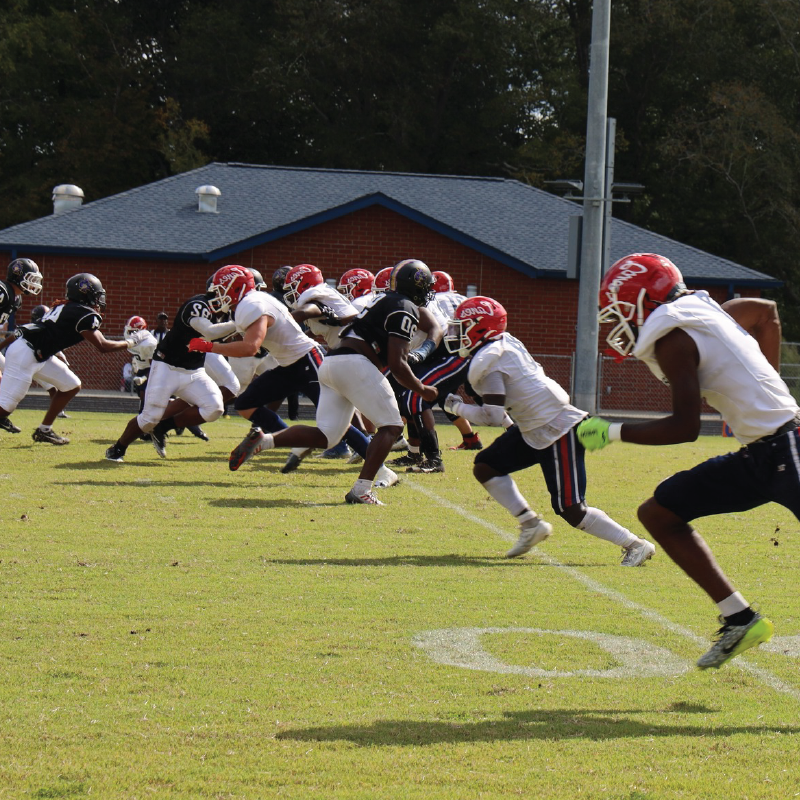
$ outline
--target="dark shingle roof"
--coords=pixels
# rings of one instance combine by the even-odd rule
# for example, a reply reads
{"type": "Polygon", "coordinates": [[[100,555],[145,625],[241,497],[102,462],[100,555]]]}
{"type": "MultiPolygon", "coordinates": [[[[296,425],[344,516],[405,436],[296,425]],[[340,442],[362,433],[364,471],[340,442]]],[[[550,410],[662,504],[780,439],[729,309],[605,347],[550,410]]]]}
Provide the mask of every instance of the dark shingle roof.
{"type": "MultiPolygon", "coordinates": [[[[0,245],[28,252],[53,252],[134,257],[155,257],[214,261],[373,204],[383,205],[531,276],[562,276],[566,273],[569,218],[581,212],[575,203],[516,181],[505,179],[261,166],[231,163],[213,163],[201,168],[86,204],[75,210],[31,221],[0,231],[0,245]],[[198,213],[195,188],[209,184],[221,189],[217,213],[198,213]]],[[[674,260],[689,281],[716,282],[770,286],[780,285],[769,276],[615,219],[612,224],[612,260],[631,252],[657,252],[674,260]]]]}

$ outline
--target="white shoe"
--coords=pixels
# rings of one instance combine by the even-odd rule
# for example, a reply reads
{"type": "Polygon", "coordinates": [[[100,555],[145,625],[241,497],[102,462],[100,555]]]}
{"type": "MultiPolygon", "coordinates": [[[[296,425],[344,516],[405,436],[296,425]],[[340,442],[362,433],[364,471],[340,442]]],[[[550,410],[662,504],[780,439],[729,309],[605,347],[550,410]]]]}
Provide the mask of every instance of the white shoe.
{"type": "Polygon", "coordinates": [[[396,452],[408,450],[408,443],[405,437],[401,436],[392,446],[390,452],[396,452]]]}
{"type": "Polygon", "coordinates": [[[627,548],[623,548],[623,557],[621,562],[621,566],[632,567],[642,566],[646,560],[650,559],[655,552],[655,546],[647,540],[639,539],[627,548]]]}
{"type": "Polygon", "coordinates": [[[360,463],[363,461],[363,457],[356,452],[355,451],[351,457],[347,459],[346,464],[350,465],[360,463]]]}
{"type": "Polygon", "coordinates": [[[388,488],[399,483],[400,478],[397,474],[384,465],[382,465],[377,473],[373,484],[374,488],[388,488]]]}
{"type": "Polygon", "coordinates": [[[550,536],[552,530],[552,526],[544,520],[538,519],[535,524],[530,523],[521,525],[519,537],[516,543],[506,554],[506,558],[512,558],[520,556],[526,553],[550,536]]]}

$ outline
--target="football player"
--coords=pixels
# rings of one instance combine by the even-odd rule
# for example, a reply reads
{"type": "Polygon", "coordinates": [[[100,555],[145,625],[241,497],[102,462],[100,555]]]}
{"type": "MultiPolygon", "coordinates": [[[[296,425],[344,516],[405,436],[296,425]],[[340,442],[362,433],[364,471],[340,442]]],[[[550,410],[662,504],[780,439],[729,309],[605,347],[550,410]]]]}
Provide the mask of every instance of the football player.
{"type": "MultiPolygon", "coordinates": [[[[0,326],[5,330],[12,314],[19,310],[22,304],[22,294],[27,294],[33,296],[40,294],[42,286],[42,276],[38,266],[34,261],[26,258],[19,258],[12,261],[7,268],[7,275],[5,280],[0,280],[0,326]]],[[[11,433],[18,433],[22,430],[12,422],[8,416],[0,416],[0,428],[11,433]]],[[[5,359],[4,350],[13,342],[13,337],[7,336],[0,346],[0,378],[5,367],[5,359]]]]}
{"type": "Polygon", "coordinates": [[[110,341],[99,332],[106,303],[106,293],[99,279],[90,273],[79,273],[66,281],[66,299],[55,304],[39,321],[25,324],[16,329],[17,338],[7,349],[6,370],[0,383],[0,418],[7,418],[24,397],[34,380],[50,385],[56,390],[51,395],[49,407],[41,423],[32,435],[33,441],[62,445],[68,444],[69,440],[53,431],[52,425],[58,415],[81,389],[81,382],[65,361],[57,357],[58,353],[84,340],[93,345],[99,352],[106,353],[126,349],[128,343],[110,341]]]}
{"type": "Polygon", "coordinates": [[[403,426],[394,393],[382,370],[388,368],[401,385],[416,391],[428,401],[436,400],[437,389],[423,385],[412,372],[407,361],[410,343],[419,325],[419,307],[425,306],[432,297],[432,276],[427,266],[419,260],[408,259],[392,267],[388,290],[362,311],[356,319],[342,330],[339,344],[326,355],[319,370],[320,392],[316,427],[298,425],[273,434],[255,430],[231,455],[232,461],[243,461],[260,450],[275,447],[328,447],[340,441],[357,408],[378,427],[366,452],[359,477],[344,499],[349,503],[383,505],[373,490],[373,484],[385,459],[403,426]]]}
{"type": "Polygon", "coordinates": [[[568,395],[559,384],[549,378],[520,341],[507,332],[506,310],[492,298],[477,296],[466,300],[458,306],[444,339],[448,350],[470,360],[468,379],[475,392],[483,399],[483,406],[468,404],[455,394],[447,395],[445,409],[478,425],[502,425],[507,412],[512,413],[515,423],[475,457],[473,474],[492,497],[518,520],[520,527],[518,541],[505,555],[510,558],[525,554],[551,534],[552,526],[537,515],[520,492],[511,474],[538,464],[541,468],[551,499],[552,510],[573,527],[623,548],[622,566],[640,566],[656,552],[653,544],[636,536],[600,510],[585,503],[586,481],[584,450],[576,436],[577,425],[588,414],[570,404],[568,395]]]}
{"type": "MultiPolygon", "coordinates": [[[[166,457],[165,429],[156,429],[162,420],[168,420],[171,427],[186,427],[216,420],[223,414],[225,400],[234,397],[227,389],[221,390],[204,368],[205,354],[187,349],[189,341],[200,334],[214,340],[224,338],[235,331],[234,322],[214,322],[220,310],[215,304],[216,296],[209,292],[192,296],[179,307],[171,327],[158,344],[153,356],[144,404],[139,414],[131,419],[117,442],[106,450],[105,459],[122,463],[128,446],[143,434],[149,433],[156,452],[162,458],[166,457]]],[[[238,271],[227,284],[231,302],[253,288],[253,278],[249,271],[237,266],[238,271]]],[[[222,267],[215,275],[232,267],[222,267]]]]}
{"type": "MultiPolygon", "coordinates": [[[[455,291],[454,282],[449,273],[441,271],[433,271],[434,280],[435,300],[445,319],[451,319],[456,309],[467,297],[455,291]]],[[[469,422],[461,418],[457,417],[451,420],[462,435],[462,443],[450,449],[457,450],[480,450],[483,446],[477,433],[473,431],[469,422]]],[[[441,389],[442,393],[453,391],[449,389],[441,389]]]]}
{"type": "MultiPolygon", "coordinates": [[[[319,398],[319,384],[318,371],[323,355],[321,346],[304,334],[286,306],[267,293],[254,291],[254,285],[232,300],[228,286],[236,282],[238,273],[246,269],[231,265],[229,274],[220,270],[215,274],[211,289],[215,308],[232,313],[236,331],[241,337],[239,341],[215,343],[199,338],[189,341],[189,350],[206,353],[210,352],[229,357],[253,356],[263,345],[276,360],[279,366],[260,375],[236,398],[234,406],[239,414],[250,421],[254,428],[230,456],[229,468],[235,472],[256,452],[249,449],[248,444],[253,436],[263,436],[262,431],[280,431],[287,426],[269,406],[276,401],[281,401],[290,393],[300,391],[316,406],[319,398]]],[[[361,432],[351,426],[345,430],[347,441],[357,452],[366,453],[368,441],[361,432]]],[[[396,474],[385,468],[383,478],[389,485],[397,480],[396,474]]]]}
{"type": "Polygon", "coordinates": [[[734,453],[712,459],[662,481],[638,510],[639,519],[669,556],[716,604],[722,625],[712,646],[696,663],[700,669],[717,668],[736,655],[772,638],[772,622],[754,610],[723,572],[705,541],[690,523],[699,517],[748,510],[772,501],[783,505],[800,519],[800,409],[779,374],[780,322],[775,304],[768,300],[741,298],[719,305],[704,291],[689,291],[677,266],[661,255],[634,253],[616,262],[601,280],[599,323],[614,325],[605,339],[611,350],[622,358],[632,356],[644,362],[655,376],[670,386],[673,410],[669,416],[641,423],[610,423],[597,416],[581,423],[577,434],[587,449],[596,450],[618,440],[638,444],[663,445],[694,441],[699,436],[703,398],[720,413],[742,447],[734,453]]]}

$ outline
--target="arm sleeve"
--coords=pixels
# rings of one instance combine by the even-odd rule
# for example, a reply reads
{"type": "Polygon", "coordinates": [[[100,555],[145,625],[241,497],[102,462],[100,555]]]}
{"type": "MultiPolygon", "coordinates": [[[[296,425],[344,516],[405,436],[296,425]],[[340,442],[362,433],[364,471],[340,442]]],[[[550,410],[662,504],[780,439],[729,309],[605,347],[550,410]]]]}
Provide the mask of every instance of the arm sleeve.
{"type": "Polygon", "coordinates": [[[190,326],[204,338],[213,341],[228,336],[236,331],[236,324],[232,321],[220,323],[213,323],[208,318],[201,316],[191,317],[189,322],[190,326]]]}
{"type": "Polygon", "coordinates": [[[479,406],[462,403],[455,412],[464,419],[470,422],[478,425],[499,427],[503,425],[504,419],[506,415],[505,410],[502,406],[490,405],[479,406]]]}

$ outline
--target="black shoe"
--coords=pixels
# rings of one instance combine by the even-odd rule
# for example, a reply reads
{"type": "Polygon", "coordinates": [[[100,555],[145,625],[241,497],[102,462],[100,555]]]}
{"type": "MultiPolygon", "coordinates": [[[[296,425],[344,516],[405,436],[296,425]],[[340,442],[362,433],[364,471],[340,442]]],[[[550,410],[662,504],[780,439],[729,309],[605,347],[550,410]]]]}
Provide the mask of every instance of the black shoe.
{"type": "Polygon", "coordinates": [[[444,466],[441,459],[435,459],[427,460],[409,467],[405,470],[410,473],[423,473],[427,474],[432,473],[444,473],[444,466]]]}
{"type": "Polygon", "coordinates": [[[208,442],[209,438],[208,436],[199,425],[191,425],[193,426],[188,426],[188,430],[197,438],[201,439],[203,441],[208,442]]]}
{"type": "Polygon", "coordinates": [[[56,445],[65,445],[69,443],[69,439],[61,436],[51,429],[48,431],[44,431],[37,427],[32,434],[33,441],[49,443],[56,445]]]}
{"type": "Polygon", "coordinates": [[[105,459],[111,461],[122,463],[125,453],[125,449],[116,444],[107,449],[105,452],[105,459]]]}
{"type": "Polygon", "coordinates": [[[387,462],[387,465],[394,467],[411,467],[423,463],[423,456],[419,453],[413,453],[409,451],[406,455],[387,462]]]}
{"type": "Polygon", "coordinates": [[[151,441],[158,455],[162,458],[166,459],[166,447],[165,436],[162,432],[158,431],[156,426],[150,433],[151,441]]]}
{"type": "Polygon", "coordinates": [[[9,417],[2,417],[0,420],[0,428],[10,433],[20,433],[21,429],[12,422],[9,417]]]}
{"type": "Polygon", "coordinates": [[[176,436],[180,436],[184,433],[185,429],[184,427],[176,427],[174,430],[176,436]]]}

